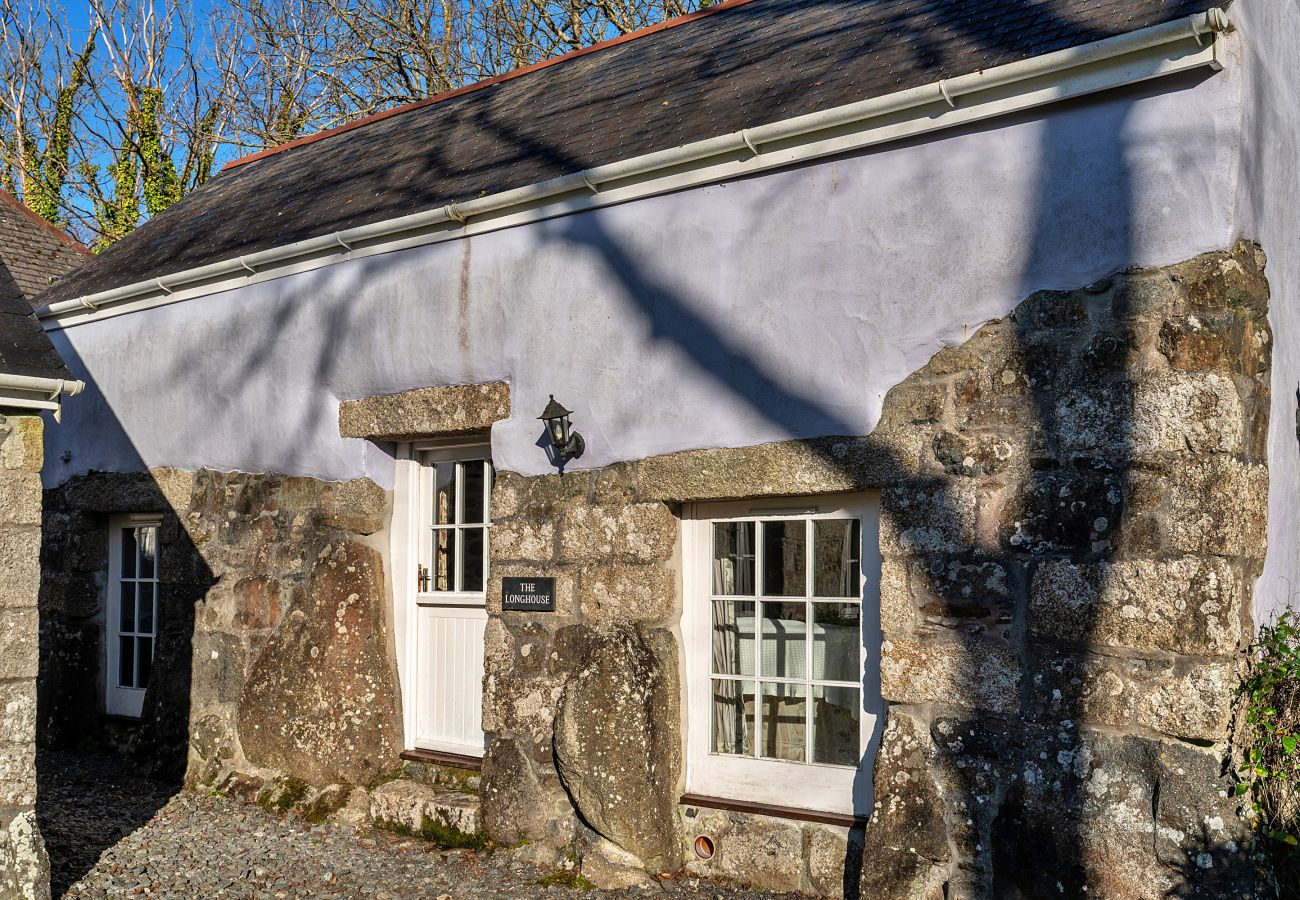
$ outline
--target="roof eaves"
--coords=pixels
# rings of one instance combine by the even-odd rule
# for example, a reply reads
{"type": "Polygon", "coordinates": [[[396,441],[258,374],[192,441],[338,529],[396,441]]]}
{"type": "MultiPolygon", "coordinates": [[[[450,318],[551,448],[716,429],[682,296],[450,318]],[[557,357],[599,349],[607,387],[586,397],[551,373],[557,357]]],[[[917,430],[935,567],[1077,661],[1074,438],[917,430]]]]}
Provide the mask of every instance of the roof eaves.
{"type": "Polygon", "coordinates": [[[73,238],[61,229],[47,221],[28,208],[19,200],[7,191],[0,190],[0,199],[11,206],[20,213],[71,248],[81,254],[88,257],[94,256],[89,248],[73,238]]]}

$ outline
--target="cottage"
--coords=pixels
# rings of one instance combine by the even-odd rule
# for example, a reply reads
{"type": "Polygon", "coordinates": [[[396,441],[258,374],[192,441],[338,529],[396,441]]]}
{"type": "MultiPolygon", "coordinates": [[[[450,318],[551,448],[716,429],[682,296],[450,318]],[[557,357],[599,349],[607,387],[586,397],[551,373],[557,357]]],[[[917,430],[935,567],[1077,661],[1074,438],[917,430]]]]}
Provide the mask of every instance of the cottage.
{"type": "Polygon", "coordinates": [[[347,820],[368,816],[474,832],[553,860],[572,853],[597,884],[630,883],[679,868],[829,896],[1168,896],[1193,880],[1210,896],[1249,896],[1253,871],[1225,762],[1238,654],[1299,581],[1295,386],[1300,383],[1295,204],[1296,93],[1278,80],[1296,51],[1294,22],[1268,4],[1167,0],[927,3],[868,0],[734,0],[608,43],[244,158],[40,297],[39,319],[85,391],[46,438],[41,736],[56,744],[99,735],[129,747],[158,772],[347,820]]]}
{"type": "Polygon", "coordinates": [[[80,393],[84,386],[72,378],[35,317],[30,301],[60,276],[85,261],[87,250],[28,211],[10,195],[0,190],[0,897],[35,898],[48,895],[48,862],[35,818],[36,680],[38,664],[38,599],[40,578],[43,442],[42,410],[59,411],[63,397],[80,393]]]}

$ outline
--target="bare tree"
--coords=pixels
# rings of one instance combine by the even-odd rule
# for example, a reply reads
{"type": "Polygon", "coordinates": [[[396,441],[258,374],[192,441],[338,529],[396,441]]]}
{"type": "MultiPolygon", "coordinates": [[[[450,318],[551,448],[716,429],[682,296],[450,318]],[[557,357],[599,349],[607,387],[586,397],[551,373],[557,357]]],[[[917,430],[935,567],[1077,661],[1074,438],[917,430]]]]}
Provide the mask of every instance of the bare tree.
{"type": "Polygon", "coordinates": [[[0,183],[50,223],[66,224],[63,194],[68,175],[77,101],[83,92],[94,47],[92,38],[77,52],[62,24],[64,18],[56,7],[19,0],[0,0],[0,145],[0,183]]]}
{"type": "Polygon", "coordinates": [[[399,104],[416,101],[708,5],[713,0],[221,0],[201,19],[187,0],[89,0],[89,33],[71,34],[57,0],[0,0],[0,182],[39,214],[101,250],[128,233],[146,217],[157,215],[212,175],[219,152],[239,153],[271,146],[399,104]]]}

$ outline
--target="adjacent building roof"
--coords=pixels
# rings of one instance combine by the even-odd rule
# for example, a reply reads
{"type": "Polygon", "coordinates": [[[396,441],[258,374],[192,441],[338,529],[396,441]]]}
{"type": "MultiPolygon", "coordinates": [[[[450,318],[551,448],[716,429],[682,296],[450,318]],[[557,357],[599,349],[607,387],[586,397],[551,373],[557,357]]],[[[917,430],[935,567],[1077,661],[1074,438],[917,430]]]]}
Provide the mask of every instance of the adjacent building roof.
{"type": "Polygon", "coordinates": [[[89,251],[58,229],[43,221],[7,192],[0,191],[0,374],[66,379],[71,377],[33,312],[32,299],[69,271],[85,263],[90,256],[89,251]]]}
{"type": "Polygon", "coordinates": [[[41,296],[42,302],[66,300],[358,226],[431,209],[734,131],[823,110],[1175,20],[1217,4],[1204,0],[733,0],[695,15],[257,155],[233,166],[41,296]]]}

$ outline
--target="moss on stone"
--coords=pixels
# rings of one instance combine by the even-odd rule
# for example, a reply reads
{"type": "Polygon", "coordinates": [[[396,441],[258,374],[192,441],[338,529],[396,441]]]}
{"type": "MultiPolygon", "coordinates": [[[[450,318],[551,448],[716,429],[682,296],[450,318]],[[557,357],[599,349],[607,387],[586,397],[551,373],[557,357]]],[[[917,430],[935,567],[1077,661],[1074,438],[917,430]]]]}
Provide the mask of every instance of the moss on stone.
{"type": "Polygon", "coordinates": [[[558,870],[548,874],[536,880],[535,884],[541,887],[561,886],[585,891],[594,890],[596,886],[575,869],[573,870],[558,870]]]}
{"type": "Polygon", "coordinates": [[[279,785],[277,789],[269,789],[261,791],[257,796],[255,801],[258,806],[269,812],[282,814],[300,804],[305,798],[309,790],[309,785],[299,779],[291,778],[286,778],[279,785]]]}
{"type": "Polygon", "coordinates": [[[314,825],[324,824],[328,819],[332,815],[345,805],[350,797],[353,789],[351,785],[345,785],[340,789],[327,789],[323,791],[310,803],[303,809],[303,818],[308,822],[314,825]]]}
{"type": "Polygon", "coordinates": [[[372,791],[384,785],[400,779],[404,777],[405,773],[404,769],[399,768],[377,776],[366,784],[367,791],[372,791]]]}
{"type": "Polygon", "coordinates": [[[486,835],[479,832],[465,832],[449,822],[436,820],[426,814],[422,816],[421,826],[418,830],[406,823],[380,818],[372,819],[372,825],[376,828],[406,837],[420,838],[444,850],[455,849],[467,849],[482,852],[491,852],[496,846],[486,835]]]}

